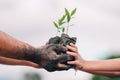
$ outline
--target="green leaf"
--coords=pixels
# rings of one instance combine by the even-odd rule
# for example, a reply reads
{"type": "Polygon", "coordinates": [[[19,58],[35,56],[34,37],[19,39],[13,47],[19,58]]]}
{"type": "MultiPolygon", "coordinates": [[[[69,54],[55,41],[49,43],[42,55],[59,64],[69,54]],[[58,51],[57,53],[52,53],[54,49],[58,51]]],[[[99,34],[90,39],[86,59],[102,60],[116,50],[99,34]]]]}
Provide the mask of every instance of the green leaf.
{"type": "Polygon", "coordinates": [[[76,7],[73,11],[72,9],[71,16],[73,16],[76,12],[76,7]]]}
{"type": "Polygon", "coordinates": [[[58,19],[58,24],[60,27],[62,23],[60,19],[58,19]]]}
{"type": "Polygon", "coordinates": [[[62,22],[62,24],[63,24],[67,22],[62,22]]]}
{"type": "Polygon", "coordinates": [[[63,15],[62,18],[61,17],[58,21],[58,23],[60,26],[65,23],[63,22],[66,16],[67,15],[63,15]]]}
{"type": "Polygon", "coordinates": [[[58,29],[59,28],[56,22],[53,22],[54,26],[58,29]]]}
{"type": "Polygon", "coordinates": [[[65,29],[63,26],[62,31],[64,34],[65,29]]]}
{"type": "Polygon", "coordinates": [[[63,22],[66,16],[67,15],[63,15],[61,19],[60,18],[61,22],[63,22]]]}
{"type": "Polygon", "coordinates": [[[69,11],[65,8],[65,12],[67,17],[67,21],[69,24],[71,17],[69,11]]]}

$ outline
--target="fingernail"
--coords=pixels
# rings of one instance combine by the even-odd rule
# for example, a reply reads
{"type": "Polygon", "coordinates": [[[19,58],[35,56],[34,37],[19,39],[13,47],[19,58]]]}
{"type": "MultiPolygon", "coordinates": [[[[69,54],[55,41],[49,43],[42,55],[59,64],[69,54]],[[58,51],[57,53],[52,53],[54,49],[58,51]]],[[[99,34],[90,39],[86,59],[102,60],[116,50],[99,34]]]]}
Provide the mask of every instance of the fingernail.
{"type": "Polygon", "coordinates": [[[68,47],[69,47],[69,45],[65,46],[68,47]]]}
{"type": "Polygon", "coordinates": [[[72,43],[70,43],[70,45],[75,45],[72,43]]]}
{"type": "Polygon", "coordinates": [[[70,52],[67,51],[66,53],[68,54],[70,52]]]}
{"type": "Polygon", "coordinates": [[[68,50],[66,53],[69,54],[68,50]]]}

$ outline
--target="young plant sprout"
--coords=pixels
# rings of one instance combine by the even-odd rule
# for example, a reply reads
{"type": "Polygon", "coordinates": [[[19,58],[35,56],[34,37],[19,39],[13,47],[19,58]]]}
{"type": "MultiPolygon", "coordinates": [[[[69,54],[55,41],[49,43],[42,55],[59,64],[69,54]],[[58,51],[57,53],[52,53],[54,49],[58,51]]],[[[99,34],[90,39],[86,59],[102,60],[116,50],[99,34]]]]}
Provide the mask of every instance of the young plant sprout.
{"type": "Polygon", "coordinates": [[[58,19],[58,22],[53,22],[55,27],[57,28],[57,35],[58,35],[58,33],[64,33],[66,31],[66,34],[68,34],[69,26],[70,26],[70,21],[71,21],[71,19],[73,19],[73,15],[76,13],[76,8],[72,10],[71,12],[70,11],[68,11],[68,9],[65,8],[65,14],[60,19],[58,19]],[[67,24],[66,28],[62,25],[66,23],[67,24]],[[67,29],[65,30],[65,29],[67,29]]]}
{"type": "Polygon", "coordinates": [[[59,23],[53,22],[55,27],[57,28],[57,36],[59,32],[60,34],[61,32],[64,33],[65,29],[62,25],[66,22],[64,21],[66,16],[67,15],[63,15],[62,18],[59,19],[58,22],[59,23]]]}
{"type": "MultiPolygon", "coordinates": [[[[76,39],[78,38],[74,37],[70,37],[68,34],[68,30],[69,26],[72,26],[70,24],[72,18],[73,20],[73,16],[76,12],[76,8],[74,9],[70,12],[65,8],[65,12],[63,16],[60,18],[59,18],[57,22],[53,22],[55,27],[56,27],[57,30],[57,36],[53,37],[50,38],[48,42],[48,44],[53,44],[58,45],[62,47],[67,47],[65,46],[70,45],[70,43],[76,44],[74,43],[76,43],[76,39]],[[58,35],[59,32],[61,34],[58,35]]],[[[61,51],[61,48],[57,48],[57,53],[58,51],[59,55],[64,55],[62,54],[69,56],[69,58],[66,57],[62,60],[66,60],[61,63],[65,64],[67,67],[67,65],[69,66],[68,69],[75,67],[73,65],[68,65],[67,63],[67,61],[74,61],[75,59],[73,56],[66,54],[66,51],[61,51]],[[67,60],[68,59],[70,60],[67,60]]],[[[50,56],[53,57],[55,56],[50,56]]],[[[54,67],[53,70],[55,69],[54,67]]]]}

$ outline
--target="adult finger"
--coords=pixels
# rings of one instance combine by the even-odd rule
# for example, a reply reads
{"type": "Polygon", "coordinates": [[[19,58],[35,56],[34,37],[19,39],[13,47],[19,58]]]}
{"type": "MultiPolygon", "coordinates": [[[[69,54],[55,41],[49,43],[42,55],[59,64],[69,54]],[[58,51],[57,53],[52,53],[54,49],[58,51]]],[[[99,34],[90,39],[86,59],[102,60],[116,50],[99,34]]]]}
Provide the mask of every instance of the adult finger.
{"type": "Polygon", "coordinates": [[[37,64],[36,63],[24,60],[20,60],[21,64],[18,65],[20,65],[31,66],[32,67],[39,68],[41,67],[37,64]]]}
{"type": "Polygon", "coordinates": [[[65,64],[59,63],[57,64],[58,70],[67,70],[73,67],[73,66],[65,64]]]}
{"type": "Polygon", "coordinates": [[[24,60],[20,60],[16,59],[8,58],[0,56],[0,63],[10,65],[18,65],[31,66],[37,68],[39,68],[39,65],[35,63],[28,61],[24,60]]]}
{"type": "Polygon", "coordinates": [[[73,61],[75,58],[73,56],[66,54],[61,54],[57,59],[57,61],[63,63],[69,61],[73,61]]]}
{"type": "Polygon", "coordinates": [[[50,44],[49,43],[48,48],[55,50],[59,50],[66,51],[67,48],[63,46],[61,46],[57,44],[50,44]]]}

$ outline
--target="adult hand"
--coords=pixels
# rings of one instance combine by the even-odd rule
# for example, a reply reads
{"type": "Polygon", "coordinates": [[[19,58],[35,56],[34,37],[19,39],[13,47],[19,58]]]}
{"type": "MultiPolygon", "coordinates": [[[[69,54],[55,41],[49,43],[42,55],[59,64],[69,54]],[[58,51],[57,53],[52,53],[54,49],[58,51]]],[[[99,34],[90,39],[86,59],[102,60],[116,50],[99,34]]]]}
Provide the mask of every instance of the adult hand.
{"type": "Polygon", "coordinates": [[[37,58],[40,58],[38,60],[40,61],[36,62],[42,67],[48,71],[50,72],[58,70],[59,71],[63,70],[67,70],[73,67],[72,65],[68,65],[67,62],[68,61],[74,60],[73,59],[73,57],[69,55],[66,54],[66,48],[62,46],[55,44],[48,44],[44,46],[42,46],[42,47],[37,49],[38,54],[37,52],[37,58]]]}

